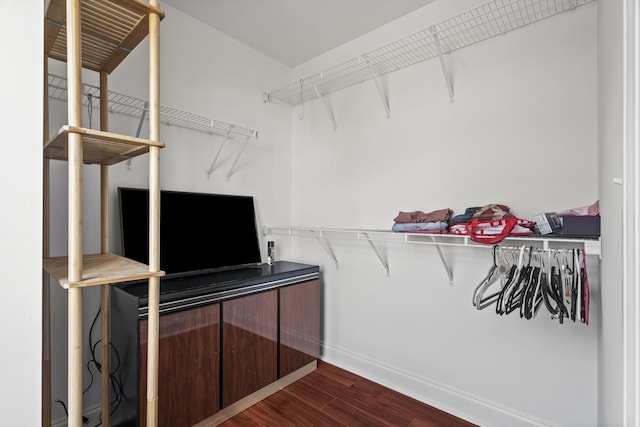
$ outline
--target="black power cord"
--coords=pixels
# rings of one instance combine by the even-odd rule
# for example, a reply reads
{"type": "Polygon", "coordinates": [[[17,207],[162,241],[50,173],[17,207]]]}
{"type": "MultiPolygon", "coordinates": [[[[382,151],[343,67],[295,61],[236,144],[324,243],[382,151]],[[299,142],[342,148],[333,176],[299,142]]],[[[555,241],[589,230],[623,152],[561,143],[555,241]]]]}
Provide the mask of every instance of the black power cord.
{"type": "MultiPolygon", "coordinates": [[[[110,386],[113,392],[113,398],[110,402],[110,414],[113,414],[119,407],[124,397],[123,385],[116,375],[120,368],[121,362],[119,353],[115,346],[109,342],[109,346],[115,356],[116,363],[109,373],[110,386]]],[[[101,344],[102,340],[100,338],[93,343],[93,330],[99,317],[101,311],[99,308],[90,327],[89,336],[89,345],[90,359],[87,363],[87,369],[90,373],[91,379],[90,383],[83,392],[83,395],[92,385],[94,380],[94,376],[91,370],[91,366],[94,366],[101,375],[102,371],[102,364],[96,359],[96,348],[101,344]]],[[[100,414],[100,421],[93,427],[99,427],[102,423],[102,414],[100,414]]]]}
{"type": "MultiPolygon", "coordinates": [[[[112,343],[109,343],[110,349],[112,349],[117,363],[109,374],[110,384],[114,397],[110,402],[110,414],[114,413],[120,405],[124,397],[123,385],[116,375],[120,368],[121,362],[120,356],[118,351],[112,343]]],[[[102,372],[102,364],[96,359],[96,349],[103,340],[99,339],[93,342],[93,331],[101,311],[99,308],[92,322],[89,333],[89,350],[90,358],[86,365],[88,371],[90,376],[90,381],[88,386],[86,386],[82,393],[84,395],[92,386],[94,382],[94,374],[92,371],[92,365],[100,375],[102,372]]],[[[56,398],[55,402],[60,404],[63,408],[66,416],[68,419],[68,410],[64,401],[56,398]]],[[[89,424],[89,418],[83,415],[83,424],[89,424]]],[[[102,425],[102,414],[100,414],[100,421],[93,427],[98,427],[102,425]]]]}
{"type": "MultiPolygon", "coordinates": [[[[65,414],[68,419],[68,412],[66,404],[61,400],[60,399],[56,399],[55,402],[61,404],[65,413],[65,414]]],[[[82,417],[83,423],[84,424],[88,424],[89,422],[89,421],[88,417],[84,416],[82,417]]]]}

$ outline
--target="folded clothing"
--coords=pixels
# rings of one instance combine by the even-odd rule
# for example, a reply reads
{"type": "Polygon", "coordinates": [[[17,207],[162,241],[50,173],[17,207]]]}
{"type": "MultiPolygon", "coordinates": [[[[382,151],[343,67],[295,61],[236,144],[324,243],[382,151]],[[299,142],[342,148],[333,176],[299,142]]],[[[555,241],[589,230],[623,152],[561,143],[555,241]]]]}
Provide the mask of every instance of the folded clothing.
{"type": "Polygon", "coordinates": [[[455,224],[466,223],[472,220],[473,219],[473,215],[481,208],[479,207],[469,207],[467,208],[466,208],[464,213],[454,216],[451,221],[451,224],[455,224]]]}
{"type": "Polygon", "coordinates": [[[499,204],[490,204],[480,207],[470,207],[466,208],[464,214],[459,214],[452,218],[451,223],[456,224],[465,223],[475,219],[482,221],[496,220],[513,216],[509,211],[510,209],[507,205],[499,204]]]}
{"type": "Polygon", "coordinates": [[[421,211],[407,212],[400,211],[398,215],[394,220],[395,223],[418,223],[441,222],[448,222],[451,216],[452,211],[448,208],[445,208],[426,213],[421,211]]]}
{"type": "Polygon", "coordinates": [[[438,221],[436,222],[412,223],[395,223],[392,227],[392,231],[398,232],[417,231],[440,231],[448,229],[448,223],[444,221],[438,221]]]}
{"type": "Polygon", "coordinates": [[[564,211],[558,212],[553,215],[554,217],[571,216],[592,216],[599,215],[599,201],[596,201],[594,204],[570,209],[564,211]]]}
{"type": "Polygon", "coordinates": [[[445,229],[441,230],[422,230],[400,231],[405,233],[424,234],[447,234],[449,233],[448,229],[445,229]]]}

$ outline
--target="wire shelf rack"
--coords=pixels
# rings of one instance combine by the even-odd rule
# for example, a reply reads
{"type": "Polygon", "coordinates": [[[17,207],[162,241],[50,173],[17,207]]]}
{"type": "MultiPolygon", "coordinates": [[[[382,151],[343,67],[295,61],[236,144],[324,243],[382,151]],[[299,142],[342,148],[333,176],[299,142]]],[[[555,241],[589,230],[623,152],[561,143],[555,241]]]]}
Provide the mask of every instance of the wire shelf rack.
{"type": "MultiPolygon", "coordinates": [[[[265,236],[273,236],[277,235],[294,237],[315,238],[322,248],[332,260],[337,268],[339,268],[339,261],[331,246],[329,241],[340,240],[354,240],[367,241],[389,276],[390,268],[386,258],[378,248],[379,243],[404,243],[430,245],[435,246],[451,285],[454,281],[453,272],[445,255],[441,250],[441,246],[452,246],[476,248],[492,248],[492,245],[474,243],[468,235],[443,234],[402,233],[385,230],[312,227],[280,226],[275,227],[265,226],[264,231],[265,236]]],[[[505,244],[510,245],[533,247],[546,251],[574,248],[583,249],[587,255],[595,255],[601,258],[601,243],[600,238],[576,238],[560,236],[540,235],[531,235],[529,236],[507,236],[501,245],[505,244]]]]}
{"type": "Polygon", "coordinates": [[[514,30],[595,1],[596,0],[493,0],[483,5],[417,32],[400,40],[391,43],[321,72],[299,80],[288,85],[265,94],[265,101],[278,101],[294,106],[320,97],[345,88],[439,56],[514,30]]]}
{"type": "MultiPolygon", "coordinates": [[[[160,122],[170,126],[176,126],[206,133],[232,137],[237,136],[248,138],[258,138],[258,131],[180,110],[169,106],[160,105],[160,122]]],[[[108,90],[108,103],[110,112],[124,115],[140,119],[146,119],[148,110],[147,101],[108,90]]],[[[67,100],[67,79],[53,74],[48,74],[48,90],[50,98],[65,101],[67,100]]],[[[99,87],[88,84],[83,84],[83,94],[82,99],[83,105],[100,108],[100,92],[99,87]]]]}

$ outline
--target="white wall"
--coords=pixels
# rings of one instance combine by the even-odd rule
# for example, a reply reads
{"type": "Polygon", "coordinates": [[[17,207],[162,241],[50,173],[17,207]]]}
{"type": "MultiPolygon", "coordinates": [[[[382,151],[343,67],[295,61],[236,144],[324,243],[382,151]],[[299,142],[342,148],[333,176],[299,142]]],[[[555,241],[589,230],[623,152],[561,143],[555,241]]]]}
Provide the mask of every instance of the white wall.
{"type": "Polygon", "coordinates": [[[600,174],[599,185],[603,214],[602,231],[605,236],[621,236],[602,240],[603,250],[606,255],[602,261],[602,276],[606,278],[606,292],[602,292],[602,320],[599,337],[599,363],[598,367],[600,396],[599,405],[599,424],[603,426],[616,426],[623,425],[622,414],[622,331],[622,255],[623,251],[621,238],[623,225],[622,210],[622,187],[613,183],[613,178],[622,178],[623,104],[622,72],[623,54],[623,33],[622,2],[601,0],[599,5],[598,22],[599,39],[598,84],[599,106],[599,160],[600,174]]]}
{"type": "MultiPolygon", "coordinates": [[[[293,225],[390,229],[397,211],[430,210],[448,207],[459,213],[466,207],[495,202],[509,204],[516,215],[531,218],[534,214],[590,204],[598,199],[596,4],[591,5],[455,52],[449,57],[456,98],[451,104],[437,59],[391,74],[382,80],[390,95],[391,119],[386,119],[373,82],[366,82],[328,96],[338,125],[334,132],[320,102],[305,103],[303,121],[297,120],[299,109],[293,109],[293,225]]],[[[590,260],[593,301],[591,325],[559,324],[542,314],[532,322],[473,309],[471,295],[490,265],[490,251],[462,248],[444,248],[454,272],[455,286],[451,287],[434,248],[394,244],[381,246],[392,270],[389,278],[366,242],[333,242],[333,248],[341,265],[338,270],[314,240],[281,238],[277,244],[281,247],[294,246],[297,260],[321,264],[324,283],[324,359],[483,425],[530,425],[597,426],[599,299],[598,260],[590,260]]],[[[437,2],[294,69],[292,81],[333,66],[455,15],[481,2],[437,2]]]]}
{"type": "MultiPolygon", "coordinates": [[[[206,172],[222,141],[223,137],[162,125],[159,138],[167,145],[161,152],[161,189],[250,195],[255,197],[259,227],[266,223],[289,223],[291,219],[291,153],[290,110],[263,104],[262,93],[267,86],[285,84],[290,78],[290,69],[191,18],[163,4],[166,16],[161,23],[161,90],[161,104],[259,131],[259,138],[251,140],[228,181],[225,176],[245,139],[233,139],[228,141],[218,161],[218,166],[208,179],[206,172]]],[[[117,186],[148,187],[148,157],[143,156],[132,160],[130,171],[124,162],[110,168],[111,207],[110,212],[110,247],[113,252],[121,253],[117,197],[117,186]]],[[[54,324],[53,355],[53,399],[66,399],[66,292],[54,287],[52,316],[54,324]]],[[[148,48],[145,42],[135,50],[109,78],[110,90],[148,100],[147,58],[148,48]]],[[[66,254],[66,162],[52,162],[52,255],[66,254]]],[[[99,252],[99,213],[98,209],[99,167],[86,166],[84,172],[85,185],[84,192],[84,252],[99,252]]],[[[99,291],[88,288],[85,293],[83,336],[87,337],[91,322],[99,306],[99,291]]],[[[110,113],[110,131],[135,136],[137,120],[110,113]]],[[[52,133],[66,122],[66,105],[59,101],[51,101],[51,127],[52,133]]],[[[84,407],[90,411],[99,404],[99,377],[85,396],[84,407]]],[[[50,60],[50,73],[65,76],[65,65],[50,60]]],[[[54,403],[54,421],[60,422],[65,418],[61,406],[54,403]]],[[[83,77],[86,83],[97,84],[98,75],[87,71],[83,77]]],[[[99,128],[99,110],[93,112],[92,128],[99,128]]],[[[84,369],[85,386],[89,384],[90,376],[84,369]]],[[[88,126],[88,114],[84,111],[84,124],[88,126]]],[[[94,330],[94,337],[99,337],[99,327],[94,330]]],[[[140,136],[148,137],[148,128],[140,136]]]]}
{"type": "Polygon", "coordinates": [[[43,11],[41,2],[16,2],[2,1],[0,7],[3,16],[9,17],[0,29],[0,37],[8,42],[3,43],[3,53],[8,65],[0,69],[3,100],[2,128],[3,166],[0,170],[0,180],[3,184],[3,201],[0,210],[0,270],[3,276],[3,300],[0,318],[2,329],[3,350],[0,354],[0,371],[3,385],[0,389],[0,412],[3,425],[30,426],[40,425],[41,394],[41,377],[42,225],[42,89],[43,11]]]}
{"type": "Polygon", "coordinates": [[[638,233],[637,190],[637,136],[638,22],[636,1],[623,1],[601,0],[599,4],[598,22],[599,44],[598,80],[599,88],[599,161],[601,170],[599,184],[603,212],[608,212],[603,218],[603,235],[608,236],[603,242],[603,250],[606,254],[602,262],[602,274],[606,279],[607,286],[602,296],[602,309],[603,319],[599,339],[599,426],[640,425],[639,387],[640,379],[638,348],[638,321],[637,308],[638,282],[637,275],[638,255],[635,251],[638,233]]]}
{"type": "MultiPolygon", "coordinates": [[[[223,176],[240,141],[230,141],[221,158],[222,164],[208,180],[205,171],[222,138],[163,126],[160,138],[168,144],[161,154],[161,187],[169,189],[255,195],[260,225],[296,224],[314,226],[389,228],[398,210],[426,210],[449,207],[460,213],[466,206],[492,202],[508,203],[519,217],[587,204],[598,198],[595,4],[470,47],[449,56],[456,94],[456,103],[450,104],[438,61],[430,61],[387,76],[383,82],[389,93],[392,117],[387,120],[372,81],[350,88],[330,96],[339,128],[334,133],[319,102],[306,103],[304,121],[298,121],[299,110],[262,102],[261,93],[347,60],[480,4],[475,0],[437,2],[292,70],[167,7],[161,27],[161,103],[260,130],[260,140],[252,141],[229,182],[223,176]]],[[[369,248],[359,243],[334,243],[341,267],[338,271],[314,241],[277,239],[279,257],[322,265],[324,287],[324,359],[484,425],[537,425],[590,426],[598,422],[598,332],[601,327],[599,304],[594,304],[590,325],[558,324],[542,315],[533,322],[474,310],[470,303],[472,291],[490,265],[488,251],[445,248],[456,279],[452,288],[433,248],[388,244],[381,248],[392,270],[389,278],[369,248]]],[[[146,98],[146,48],[143,44],[111,77],[111,90],[146,98]]],[[[147,176],[146,158],[133,159],[131,172],[124,163],[111,168],[112,208],[112,250],[119,252],[116,186],[146,186],[147,176]]],[[[53,254],[66,252],[65,164],[54,163],[53,254]]],[[[86,168],[85,250],[97,250],[97,170],[86,168]]],[[[54,398],[66,398],[65,335],[54,337],[54,398]]],[[[54,320],[64,332],[65,292],[57,291],[54,297],[54,320]]],[[[137,122],[111,115],[112,131],[134,134],[137,122]]],[[[97,307],[96,294],[88,290],[85,314],[87,327],[97,307]]],[[[52,129],[64,123],[65,105],[54,103],[52,129]]],[[[599,301],[598,268],[591,269],[593,300],[599,301]]],[[[85,406],[94,406],[98,401],[95,389],[86,398],[85,406]]],[[[52,64],[52,72],[63,73],[61,64],[52,64]]],[[[59,406],[54,406],[54,420],[62,416],[59,406]]],[[[97,77],[88,73],[86,81],[95,82],[97,77]]]]}

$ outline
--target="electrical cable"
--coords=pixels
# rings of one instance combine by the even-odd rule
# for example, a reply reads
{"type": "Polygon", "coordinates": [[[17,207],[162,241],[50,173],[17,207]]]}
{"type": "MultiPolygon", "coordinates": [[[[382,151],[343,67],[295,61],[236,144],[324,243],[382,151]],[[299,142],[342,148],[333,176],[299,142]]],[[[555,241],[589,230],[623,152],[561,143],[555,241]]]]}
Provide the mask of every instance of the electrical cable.
{"type": "MultiPolygon", "coordinates": [[[[124,392],[122,384],[116,375],[120,368],[121,364],[121,359],[118,351],[112,343],[108,343],[115,357],[115,364],[109,373],[110,388],[113,390],[113,399],[110,400],[110,414],[113,414],[119,407],[124,397],[124,392]]],[[[98,309],[90,327],[89,334],[89,351],[90,359],[87,363],[87,369],[91,377],[90,383],[83,392],[83,394],[87,392],[94,382],[94,376],[91,370],[91,365],[95,366],[99,373],[102,373],[102,364],[96,359],[96,349],[103,340],[99,339],[93,342],[93,331],[102,309],[98,309]]],[[[102,425],[102,413],[99,417],[100,421],[93,427],[98,427],[102,425]]]]}

